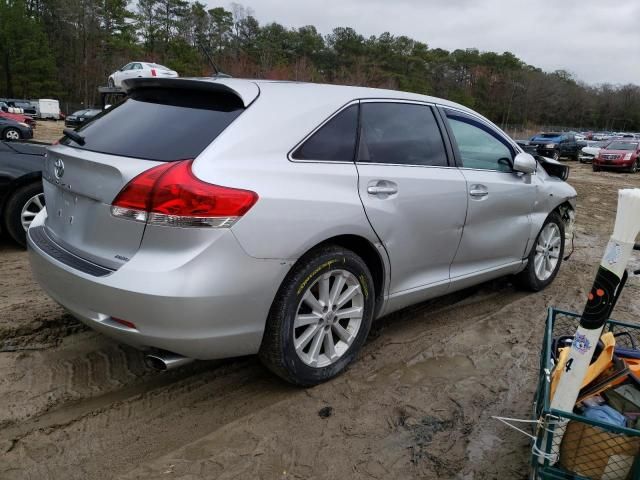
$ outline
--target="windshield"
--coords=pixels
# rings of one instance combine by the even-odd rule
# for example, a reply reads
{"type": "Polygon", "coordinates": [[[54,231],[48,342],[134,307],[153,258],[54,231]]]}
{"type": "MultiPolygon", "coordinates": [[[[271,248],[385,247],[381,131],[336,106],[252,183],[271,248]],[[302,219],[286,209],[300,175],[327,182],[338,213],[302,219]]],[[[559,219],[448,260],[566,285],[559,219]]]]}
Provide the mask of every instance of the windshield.
{"type": "Polygon", "coordinates": [[[556,138],[561,136],[561,134],[557,133],[544,133],[537,136],[540,138],[556,138]]]}
{"type": "Polygon", "coordinates": [[[627,142],[618,141],[610,143],[605,149],[608,150],[627,150],[632,151],[637,149],[638,147],[638,142],[627,142]]]}

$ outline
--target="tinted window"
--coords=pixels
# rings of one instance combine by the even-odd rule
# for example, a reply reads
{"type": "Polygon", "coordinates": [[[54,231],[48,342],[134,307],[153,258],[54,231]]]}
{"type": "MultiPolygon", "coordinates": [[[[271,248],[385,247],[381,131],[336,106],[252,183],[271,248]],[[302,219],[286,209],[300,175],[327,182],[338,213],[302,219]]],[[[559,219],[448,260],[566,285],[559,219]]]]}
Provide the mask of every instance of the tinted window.
{"type": "Polygon", "coordinates": [[[512,171],[512,162],[513,156],[512,149],[504,142],[488,127],[476,121],[459,116],[448,114],[448,120],[459,150],[463,167],[479,169],[505,171],[512,171]]]}
{"type": "Polygon", "coordinates": [[[447,159],[441,134],[432,111],[430,107],[412,104],[390,103],[364,103],[361,107],[361,136],[358,160],[378,163],[441,166],[447,166],[447,159]]]}
{"type": "Polygon", "coordinates": [[[85,139],[85,145],[79,145],[69,138],[64,138],[61,143],[75,147],[103,153],[161,161],[171,161],[194,158],[205,148],[236,118],[243,112],[244,108],[237,96],[210,92],[196,92],[172,89],[147,89],[133,92],[125,101],[96,115],[92,121],[83,125],[78,131],[85,139]]]}
{"type": "Polygon", "coordinates": [[[305,160],[340,161],[354,161],[358,116],[358,105],[352,105],[339,113],[326,123],[301,146],[293,153],[292,158],[296,159],[305,160]]]}

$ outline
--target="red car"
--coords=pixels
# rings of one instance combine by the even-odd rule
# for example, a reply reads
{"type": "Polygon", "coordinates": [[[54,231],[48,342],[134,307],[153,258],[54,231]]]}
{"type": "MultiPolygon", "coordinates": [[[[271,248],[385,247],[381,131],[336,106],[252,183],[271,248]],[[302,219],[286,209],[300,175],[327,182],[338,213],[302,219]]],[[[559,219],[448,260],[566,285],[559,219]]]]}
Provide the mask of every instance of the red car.
{"type": "Polygon", "coordinates": [[[25,123],[34,130],[36,127],[36,123],[34,119],[30,117],[25,115],[6,112],[0,110],[0,117],[7,118],[21,123],[25,123]]]}
{"type": "Polygon", "coordinates": [[[601,149],[592,162],[593,171],[598,171],[604,168],[619,169],[634,173],[638,170],[640,159],[640,141],[632,140],[615,140],[605,147],[601,149]]]}

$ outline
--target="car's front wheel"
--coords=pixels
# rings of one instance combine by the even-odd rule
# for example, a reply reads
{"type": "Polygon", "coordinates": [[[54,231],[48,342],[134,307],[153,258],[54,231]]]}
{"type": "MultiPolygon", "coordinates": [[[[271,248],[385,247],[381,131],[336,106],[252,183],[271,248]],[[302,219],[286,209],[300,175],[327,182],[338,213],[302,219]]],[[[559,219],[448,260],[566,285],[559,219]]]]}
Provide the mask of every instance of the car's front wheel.
{"type": "Polygon", "coordinates": [[[44,196],[41,181],[20,187],[9,197],[4,210],[4,227],[11,238],[22,246],[26,246],[26,232],[34,218],[44,207],[44,196]]]}
{"type": "Polygon", "coordinates": [[[560,153],[558,151],[554,151],[552,159],[558,161],[560,158],[560,153]]]}
{"type": "Polygon", "coordinates": [[[629,168],[629,173],[636,173],[638,170],[638,162],[636,161],[634,161],[629,168]]]}
{"type": "Polygon", "coordinates": [[[265,366],[285,380],[300,386],[312,386],[328,380],[338,375],[353,361],[367,338],[373,317],[375,292],[371,274],[365,262],[352,251],[336,246],[325,246],[311,252],[300,259],[280,287],[270,311],[259,355],[265,366]]]}
{"type": "Polygon", "coordinates": [[[20,140],[21,136],[20,130],[17,129],[12,127],[11,127],[7,128],[3,131],[3,138],[8,141],[20,140]]]}
{"type": "Polygon", "coordinates": [[[564,253],[564,224],[558,213],[552,212],[547,218],[544,223],[528,256],[528,261],[527,266],[524,271],[519,274],[517,278],[519,284],[524,288],[533,291],[539,291],[543,289],[553,281],[557,274],[561,265],[564,253]]]}

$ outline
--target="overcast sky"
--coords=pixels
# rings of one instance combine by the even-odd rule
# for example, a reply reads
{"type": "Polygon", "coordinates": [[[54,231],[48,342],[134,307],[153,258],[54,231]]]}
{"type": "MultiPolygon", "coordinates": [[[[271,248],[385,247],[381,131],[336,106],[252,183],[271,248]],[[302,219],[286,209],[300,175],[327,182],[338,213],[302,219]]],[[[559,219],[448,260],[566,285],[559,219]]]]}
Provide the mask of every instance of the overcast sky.
{"type": "MultiPolygon", "coordinates": [[[[426,43],[432,48],[477,48],[483,51],[510,51],[524,61],[547,71],[565,69],[587,83],[640,84],[640,0],[353,0],[235,0],[254,11],[255,16],[262,24],[275,21],[289,27],[297,27],[312,24],[324,35],[336,26],[349,26],[367,37],[387,31],[394,35],[405,35],[426,43]]],[[[207,0],[210,6],[221,5],[217,0],[207,0]]]]}

